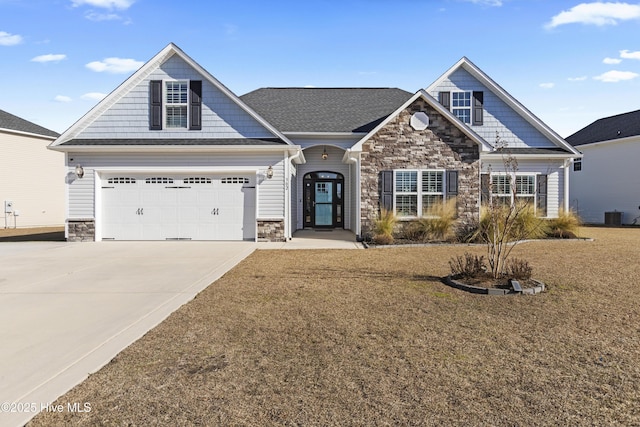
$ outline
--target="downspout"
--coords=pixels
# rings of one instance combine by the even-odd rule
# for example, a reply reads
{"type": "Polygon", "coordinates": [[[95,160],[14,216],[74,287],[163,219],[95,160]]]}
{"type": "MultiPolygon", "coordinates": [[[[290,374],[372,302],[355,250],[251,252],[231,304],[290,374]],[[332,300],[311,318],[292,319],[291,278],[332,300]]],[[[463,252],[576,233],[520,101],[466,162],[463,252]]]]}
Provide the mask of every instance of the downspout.
{"type": "Polygon", "coordinates": [[[569,167],[572,163],[574,158],[564,160],[564,195],[564,211],[568,213],[569,211],[569,203],[570,199],[569,190],[569,167]]]}
{"type": "MultiPolygon", "coordinates": [[[[343,158],[344,162],[351,165],[354,164],[356,165],[355,184],[356,189],[355,193],[355,231],[357,238],[361,238],[361,204],[360,165],[361,151],[352,151],[351,149],[347,149],[343,158]]],[[[351,174],[351,167],[350,169],[350,176],[351,174]]],[[[351,176],[352,180],[354,178],[351,176]]]]}
{"type": "MultiPolygon", "coordinates": [[[[302,153],[302,149],[298,148],[297,152],[293,155],[288,157],[288,161],[285,167],[286,172],[285,183],[285,190],[286,198],[285,203],[286,215],[287,221],[285,221],[285,238],[290,240],[292,237],[292,226],[293,221],[291,209],[291,172],[290,168],[292,163],[296,160],[300,159],[302,153]]],[[[295,184],[297,186],[297,179],[295,184]]]]}

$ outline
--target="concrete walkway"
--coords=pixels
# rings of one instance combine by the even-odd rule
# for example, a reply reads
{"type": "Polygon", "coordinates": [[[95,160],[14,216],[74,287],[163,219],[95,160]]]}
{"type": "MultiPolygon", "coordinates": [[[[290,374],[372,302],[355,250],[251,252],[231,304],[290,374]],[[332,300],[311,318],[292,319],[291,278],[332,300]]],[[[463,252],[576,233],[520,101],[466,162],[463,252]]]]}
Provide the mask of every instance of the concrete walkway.
{"type": "Polygon", "coordinates": [[[356,241],[356,235],[348,230],[339,229],[321,230],[299,230],[294,233],[292,239],[286,242],[261,243],[259,249],[363,249],[363,245],[356,241]]]}

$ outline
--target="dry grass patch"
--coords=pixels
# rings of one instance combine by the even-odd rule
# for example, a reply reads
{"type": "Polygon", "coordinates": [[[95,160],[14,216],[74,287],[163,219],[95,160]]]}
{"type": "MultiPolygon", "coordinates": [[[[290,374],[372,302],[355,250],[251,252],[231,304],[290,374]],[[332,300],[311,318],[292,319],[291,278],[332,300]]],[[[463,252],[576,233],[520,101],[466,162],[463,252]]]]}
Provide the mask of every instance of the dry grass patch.
{"type": "Polygon", "coordinates": [[[596,241],[546,241],[521,244],[513,254],[531,261],[535,276],[548,284],[549,291],[538,296],[493,297],[470,294],[444,286],[438,278],[449,273],[448,259],[466,252],[484,254],[484,247],[448,246],[340,251],[258,251],[251,256],[62,398],[58,402],[91,402],[90,414],[41,413],[30,426],[73,425],[578,425],[640,425],[640,311],[638,296],[640,229],[582,229],[580,235],[596,237],[596,241]]]}
{"type": "Polygon", "coordinates": [[[64,235],[64,227],[32,227],[28,228],[0,228],[0,242],[21,241],[61,241],[65,240],[64,235]]]}

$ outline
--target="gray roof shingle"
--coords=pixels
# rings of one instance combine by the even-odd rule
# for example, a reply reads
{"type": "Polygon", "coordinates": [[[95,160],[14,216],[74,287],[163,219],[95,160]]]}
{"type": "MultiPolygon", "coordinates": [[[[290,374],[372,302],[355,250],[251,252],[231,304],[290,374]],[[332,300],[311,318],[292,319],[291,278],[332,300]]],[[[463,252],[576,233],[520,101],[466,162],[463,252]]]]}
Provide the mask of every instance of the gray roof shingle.
{"type": "Polygon", "coordinates": [[[0,109],[0,128],[46,136],[53,137],[59,137],[58,133],[50,130],[21,118],[4,111],[0,109]]]}
{"type": "Polygon", "coordinates": [[[568,137],[564,139],[572,145],[576,146],[603,141],[611,140],[640,135],[640,110],[630,112],[599,119],[568,137]]]}
{"type": "Polygon", "coordinates": [[[263,88],[241,95],[240,99],[282,132],[367,132],[371,130],[410,98],[414,94],[397,88],[263,88]]]}

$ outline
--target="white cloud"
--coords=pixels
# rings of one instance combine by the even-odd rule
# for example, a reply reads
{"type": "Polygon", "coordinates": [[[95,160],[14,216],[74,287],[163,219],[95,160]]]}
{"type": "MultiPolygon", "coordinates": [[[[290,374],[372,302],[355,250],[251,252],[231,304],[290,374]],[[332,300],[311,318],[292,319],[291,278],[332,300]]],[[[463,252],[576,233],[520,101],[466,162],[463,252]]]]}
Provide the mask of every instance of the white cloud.
{"type": "Polygon", "coordinates": [[[555,83],[547,82],[548,83],[543,83],[539,84],[539,87],[545,89],[550,89],[554,87],[555,85],[555,83]]]}
{"type": "Polygon", "coordinates": [[[58,62],[64,59],[66,59],[66,55],[64,54],[45,54],[47,55],[43,55],[37,56],[31,59],[32,62],[38,62],[42,63],[53,62],[58,62]]]}
{"type": "Polygon", "coordinates": [[[19,44],[23,42],[22,36],[18,35],[13,35],[9,33],[2,31],[0,31],[0,46],[10,46],[19,44]]]}
{"type": "Polygon", "coordinates": [[[598,26],[615,25],[620,21],[640,18],[640,4],[633,4],[617,2],[593,2],[591,3],[582,3],[566,11],[563,11],[553,17],[546,27],[550,29],[562,25],[575,23],[590,24],[598,26]]]}
{"type": "Polygon", "coordinates": [[[586,76],[581,76],[577,77],[572,77],[568,78],[568,81],[574,82],[579,81],[583,81],[587,80],[588,77],[586,76]]]}
{"type": "Polygon", "coordinates": [[[70,97],[62,95],[57,95],[54,99],[56,102],[67,103],[72,101],[72,99],[70,97]]]}
{"type": "Polygon", "coordinates": [[[640,60],[640,51],[631,52],[627,50],[621,50],[620,53],[620,57],[626,59],[633,59],[640,60]]]}
{"type": "Polygon", "coordinates": [[[86,93],[81,96],[81,99],[86,100],[95,101],[99,101],[106,97],[108,95],[107,94],[96,92],[88,92],[90,93],[86,93]]]}
{"type": "Polygon", "coordinates": [[[90,11],[86,13],[85,14],[85,18],[89,20],[97,22],[101,21],[105,21],[122,20],[123,18],[119,15],[111,13],[106,13],[106,14],[94,12],[95,11],[90,11]]]}
{"type": "Polygon", "coordinates": [[[605,57],[602,62],[605,64],[618,64],[622,62],[622,60],[618,58],[613,58],[605,57]]]}
{"type": "Polygon", "coordinates": [[[126,59],[113,57],[111,58],[107,58],[102,61],[94,61],[86,64],[86,67],[95,72],[106,72],[116,74],[123,74],[135,71],[143,65],[143,62],[132,59],[126,59]]]}
{"type": "Polygon", "coordinates": [[[464,0],[466,1],[484,6],[493,6],[498,7],[503,5],[503,4],[502,0],[464,0]]]}
{"type": "Polygon", "coordinates": [[[85,5],[108,9],[118,9],[123,10],[127,9],[134,4],[136,0],[71,0],[74,7],[85,5]]]}
{"type": "Polygon", "coordinates": [[[604,73],[598,76],[595,76],[594,79],[604,82],[613,82],[613,83],[622,81],[631,80],[640,76],[639,74],[633,72],[627,71],[621,71],[613,70],[604,73]]]}

